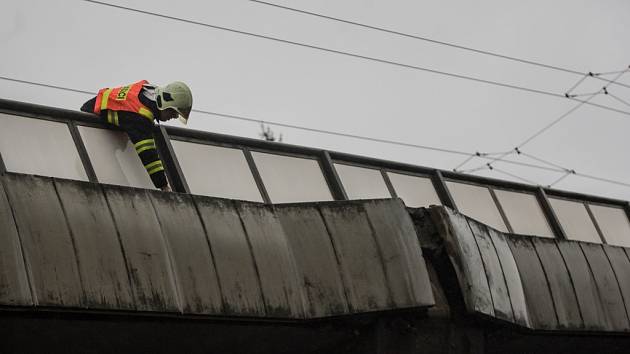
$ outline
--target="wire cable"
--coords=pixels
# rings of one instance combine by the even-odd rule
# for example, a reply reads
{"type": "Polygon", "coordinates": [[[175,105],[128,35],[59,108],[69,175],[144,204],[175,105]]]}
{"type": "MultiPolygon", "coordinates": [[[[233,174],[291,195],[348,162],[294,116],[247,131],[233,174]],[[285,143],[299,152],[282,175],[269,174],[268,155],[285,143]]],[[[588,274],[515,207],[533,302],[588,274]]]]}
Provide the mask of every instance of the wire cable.
{"type": "Polygon", "coordinates": [[[608,93],[608,97],[609,96],[618,101],[626,105],[630,106],[630,103],[629,103],[626,101],[610,93],[608,93]]]}
{"type": "Polygon", "coordinates": [[[572,171],[569,169],[559,165],[542,159],[527,153],[523,152],[521,152],[520,149],[517,153],[521,155],[525,156],[536,161],[558,168],[565,171],[572,171]]]}
{"type": "MultiPolygon", "coordinates": [[[[321,18],[341,23],[349,24],[355,26],[390,34],[414,39],[467,51],[499,58],[531,65],[564,72],[579,75],[586,75],[579,71],[529,60],[514,57],[494,52],[487,51],[464,46],[452,43],[437,40],[422,36],[410,34],[394,30],[343,19],[331,16],[286,6],[274,3],[258,0],[248,0],[252,2],[277,8],[289,11],[321,18]]],[[[588,73],[585,74],[604,81],[605,79],[594,76],[595,75],[605,75],[611,73],[604,73],[596,74],[588,73]]],[[[630,88],[630,86],[619,83],[615,84],[630,88]]]]}
{"type": "MultiPolygon", "coordinates": [[[[557,124],[579,108],[600,93],[607,92],[606,90],[608,86],[623,76],[627,72],[630,70],[630,67],[626,68],[626,69],[619,72],[616,77],[598,91],[599,92],[594,93],[584,101],[578,100],[580,104],[578,104],[535,133],[516,146],[513,150],[517,152],[524,146],[528,144],[533,140],[557,124]]],[[[509,154],[505,153],[495,158],[488,162],[491,164],[501,160],[509,154]]]]}
{"type": "Polygon", "coordinates": [[[572,174],[571,172],[567,172],[564,174],[546,187],[550,188],[557,184],[572,174]]]}
{"type": "MultiPolygon", "coordinates": [[[[459,74],[452,73],[383,59],[352,53],[283,39],[254,33],[186,19],[168,15],[108,3],[94,0],[81,0],[90,3],[119,9],[181,22],[230,32],[239,34],[273,41],[286,44],[298,46],[341,55],[404,68],[410,69],[461,79],[527,92],[550,96],[560,98],[566,98],[564,94],[560,94],[552,92],[495,81],[459,74]]],[[[588,102],[583,103],[630,116],[630,112],[588,102]]],[[[577,101],[575,98],[570,98],[577,101]]]]}
{"type": "Polygon", "coordinates": [[[495,167],[490,167],[489,169],[492,171],[498,172],[504,174],[522,181],[532,185],[541,185],[538,183],[525,178],[519,176],[508,172],[501,169],[499,169],[495,167]]]}

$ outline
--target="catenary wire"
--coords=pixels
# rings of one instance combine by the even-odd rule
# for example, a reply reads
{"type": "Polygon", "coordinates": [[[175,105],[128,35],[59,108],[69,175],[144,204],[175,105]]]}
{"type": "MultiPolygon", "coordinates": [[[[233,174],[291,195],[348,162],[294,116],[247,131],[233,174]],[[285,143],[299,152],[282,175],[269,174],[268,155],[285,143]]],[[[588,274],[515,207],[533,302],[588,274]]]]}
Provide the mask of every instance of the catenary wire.
{"type": "MultiPolygon", "coordinates": [[[[562,94],[495,81],[459,74],[452,73],[383,59],[352,53],[288,40],[220,26],[163,14],[108,3],[94,0],[80,0],[82,1],[98,5],[106,6],[128,11],[167,19],[181,22],[230,32],[239,34],[273,41],[286,44],[298,46],[351,57],[390,65],[400,67],[461,79],[517,90],[544,95],[560,98],[567,98],[562,94]]],[[[570,99],[604,109],[630,116],[630,112],[617,109],[593,103],[581,101],[571,97],[570,99]]]]}
{"type": "Polygon", "coordinates": [[[538,183],[530,180],[511,173],[495,167],[490,167],[489,170],[501,173],[520,180],[525,182],[529,184],[536,185],[541,185],[538,183]]]}
{"type": "MultiPolygon", "coordinates": [[[[513,151],[519,151],[523,147],[561,121],[583,105],[585,104],[597,95],[602,92],[606,92],[606,89],[609,85],[617,80],[627,72],[630,70],[630,67],[626,68],[626,69],[619,72],[616,77],[598,91],[599,92],[594,93],[584,101],[579,101],[580,103],[575,106],[535,133],[516,146],[513,151]]],[[[507,152],[493,159],[488,163],[491,164],[501,160],[509,154],[507,152]]],[[[471,170],[475,170],[474,168],[471,170]]]]}
{"type": "Polygon", "coordinates": [[[583,82],[589,75],[587,72],[586,75],[585,73],[581,79],[580,79],[567,91],[565,95],[567,95],[569,94],[583,82]]]}
{"type": "Polygon", "coordinates": [[[618,101],[626,105],[630,106],[630,103],[629,103],[626,101],[618,97],[617,96],[610,93],[608,93],[608,97],[609,96],[618,101]]]}
{"type": "MultiPolygon", "coordinates": [[[[375,26],[349,20],[341,19],[341,18],[314,12],[291,7],[269,2],[258,0],[248,0],[251,2],[269,6],[297,13],[313,16],[341,23],[349,24],[355,26],[390,34],[414,39],[476,53],[495,57],[507,60],[564,72],[579,75],[589,75],[597,79],[604,80],[603,78],[596,77],[595,75],[605,75],[611,73],[601,73],[595,74],[579,72],[579,71],[530,60],[523,59],[494,52],[474,48],[437,40],[422,36],[402,32],[382,27],[375,26]]],[[[615,83],[618,85],[630,88],[630,85],[626,85],[621,83],[615,83]]]]}
{"type": "Polygon", "coordinates": [[[568,176],[572,174],[571,172],[567,172],[561,176],[553,182],[546,187],[548,187],[550,188],[557,184],[568,177],[568,176]]]}

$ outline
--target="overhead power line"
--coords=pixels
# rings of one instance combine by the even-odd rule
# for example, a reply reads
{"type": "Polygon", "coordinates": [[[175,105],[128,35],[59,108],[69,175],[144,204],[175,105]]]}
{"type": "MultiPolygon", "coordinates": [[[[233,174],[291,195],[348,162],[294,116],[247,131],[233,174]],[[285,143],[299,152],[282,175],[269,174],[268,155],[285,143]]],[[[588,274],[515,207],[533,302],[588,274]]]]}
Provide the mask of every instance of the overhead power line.
{"type": "MultiPolygon", "coordinates": [[[[108,3],[94,0],[81,0],[90,3],[115,8],[128,11],[172,20],[195,25],[221,30],[248,36],[269,40],[281,43],[303,47],[360,59],[426,72],[449,77],[467,80],[532,93],[566,99],[566,95],[547,91],[541,90],[490,80],[442,71],[388,60],[332,49],[283,39],[254,33],[235,29],[177,17],[108,3]]],[[[630,112],[590,102],[586,102],[569,96],[569,99],[603,109],[619,113],[630,116],[630,112]]]]}
{"type": "MultiPolygon", "coordinates": [[[[277,8],[289,11],[321,18],[341,23],[347,24],[372,30],[427,42],[454,48],[479,54],[491,56],[507,60],[540,67],[578,75],[585,75],[585,73],[575,70],[552,65],[502,54],[460,45],[448,42],[438,40],[427,37],[402,32],[382,27],[379,27],[328,15],[313,12],[264,1],[256,0],[248,0],[252,2],[277,8]]],[[[611,74],[611,71],[606,73],[586,73],[586,74],[603,81],[608,81],[598,76],[611,74]]],[[[616,83],[614,84],[630,88],[630,86],[622,83],[616,83]]]]}
{"type": "MultiPolygon", "coordinates": [[[[520,154],[522,148],[533,140],[541,135],[563,120],[583,105],[587,103],[596,96],[604,93],[608,94],[607,87],[621,78],[626,73],[630,71],[630,67],[618,72],[613,80],[606,80],[609,82],[598,91],[590,94],[588,98],[584,101],[580,101],[580,103],[555,119],[550,123],[543,127],[520,143],[510,151],[516,152],[520,154]]],[[[465,172],[474,172],[479,170],[479,168],[474,168],[462,171],[458,171],[456,170],[472,159],[468,157],[464,162],[459,164],[454,170],[457,172],[467,173],[465,172]]],[[[502,160],[511,153],[509,151],[492,159],[488,164],[492,164],[502,160]]],[[[575,89],[583,80],[582,78],[578,83],[571,88],[571,91],[575,89]]]]}

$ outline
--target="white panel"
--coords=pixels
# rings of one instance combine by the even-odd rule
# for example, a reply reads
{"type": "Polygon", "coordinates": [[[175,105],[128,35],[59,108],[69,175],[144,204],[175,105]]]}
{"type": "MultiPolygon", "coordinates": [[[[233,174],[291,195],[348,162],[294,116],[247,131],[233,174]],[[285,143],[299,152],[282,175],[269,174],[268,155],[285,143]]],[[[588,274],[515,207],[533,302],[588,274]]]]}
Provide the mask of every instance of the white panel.
{"type": "Polygon", "coordinates": [[[461,183],[447,181],[446,184],[460,212],[492,227],[503,232],[508,232],[507,228],[493,199],[488,188],[484,187],[461,183]]]}
{"type": "Polygon", "coordinates": [[[602,232],[607,243],[613,245],[628,247],[630,247],[630,223],[624,209],[615,207],[609,207],[591,204],[589,206],[602,232]]]}
{"type": "Polygon", "coordinates": [[[349,199],[369,199],[390,198],[392,197],[387,187],[379,170],[358,167],[336,163],[335,162],[334,166],[340,178],[349,199]]]}
{"type": "Polygon", "coordinates": [[[401,174],[391,172],[387,172],[389,178],[397,194],[404,202],[406,206],[413,207],[426,207],[432,205],[441,205],[441,202],[437,194],[430,178],[420,177],[401,174]]]}
{"type": "Polygon", "coordinates": [[[318,162],[316,160],[293,157],[257,152],[252,152],[252,155],[270,198],[273,203],[284,203],[314,201],[331,201],[333,199],[318,162]]]}
{"type": "Polygon", "coordinates": [[[0,151],[7,171],[48,176],[88,181],[88,179],[67,124],[0,113],[0,151]]]}
{"type": "Polygon", "coordinates": [[[540,205],[535,195],[531,194],[514,192],[495,189],[495,193],[515,233],[520,234],[554,238],[553,232],[549,225],[540,205]]]}
{"type": "Polygon", "coordinates": [[[598,243],[602,243],[595,227],[583,203],[554,198],[549,198],[550,203],[564,230],[568,239],[573,240],[584,241],[598,243]]]}
{"type": "Polygon", "coordinates": [[[193,194],[252,201],[263,202],[262,198],[242,150],[194,143],[170,140],[183,173],[190,189],[193,194]]]}
{"type": "Polygon", "coordinates": [[[122,132],[90,127],[79,126],[80,134],[83,140],[99,182],[104,183],[143,188],[155,188],[140,159],[135,150],[133,145],[126,134],[122,132]]]}

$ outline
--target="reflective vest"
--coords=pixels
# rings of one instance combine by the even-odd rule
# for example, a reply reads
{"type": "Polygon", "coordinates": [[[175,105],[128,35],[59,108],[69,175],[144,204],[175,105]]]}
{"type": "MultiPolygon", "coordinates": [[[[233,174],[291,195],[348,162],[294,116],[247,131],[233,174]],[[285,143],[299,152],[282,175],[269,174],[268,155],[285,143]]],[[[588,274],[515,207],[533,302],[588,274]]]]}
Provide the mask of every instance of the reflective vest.
{"type": "Polygon", "coordinates": [[[142,103],[139,98],[140,93],[144,84],[148,84],[148,81],[144,80],[129,85],[113,88],[106,88],[99,90],[94,109],[94,113],[100,114],[102,110],[111,110],[108,112],[127,111],[137,113],[144,117],[145,117],[152,121],[154,120],[154,116],[151,110],[142,103]]]}

